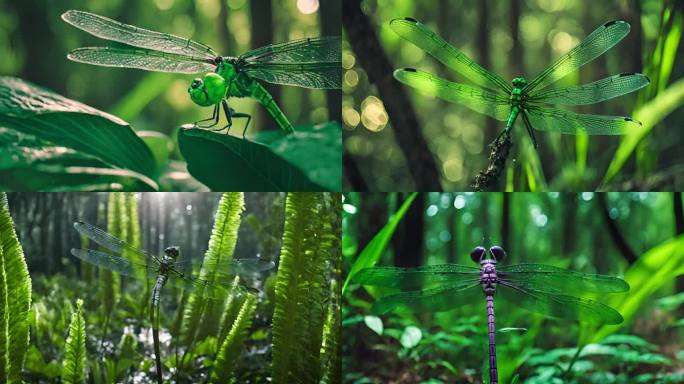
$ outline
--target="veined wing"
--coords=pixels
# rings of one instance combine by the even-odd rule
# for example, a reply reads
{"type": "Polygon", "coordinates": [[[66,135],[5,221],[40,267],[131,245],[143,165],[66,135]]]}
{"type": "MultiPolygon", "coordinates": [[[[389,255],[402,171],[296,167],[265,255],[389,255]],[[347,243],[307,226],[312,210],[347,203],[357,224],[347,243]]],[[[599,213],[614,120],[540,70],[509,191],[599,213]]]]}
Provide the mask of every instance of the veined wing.
{"type": "MultiPolygon", "coordinates": [[[[204,263],[204,269],[213,271],[217,278],[224,280],[231,280],[235,275],[247,276],[264,272],[272,269],[276,266],[273,261],[256,258],[236,258],[228,261],[222,260],[220,269],[208,263],[204,263]]],[[[192,270],[201,268],[203,264],[196,264],[191,260],[184,260],[175,264],[178,270],[186,274],[192,273],[192,270]]]]}
{"type": "Polygon", "coordinates": [[[527,98],[528,102],[537,102],[553,104],[574,105],[583,105],[596,103],[623,95],[641,89],[649,84],[649,78],[639,73],[624,73],[599,80],[588,84],[539,92],[527,98]]]}
{"type": "Polygon", "coordinates": [[[149,30],[126,24],[98,15],[81,11],[71,10],[62,14],[62,19],[74,26],[97,37],[108,40],[118,42],[137,47],[191,57],[213,60],[217,55],[209,46],[184,38],[169,34],[149,30]]]}
{"type": "Polygon", "coordinates": [[[605,275],[583,273],[542,264],[519,264],[499,267],[497,273],[499,278],[511,284],[539,291],[579,296],[589,292],[602,293],[608,293],[625,292],[629,290],[629,285],[623,280],[619,278],[605,275]]]}
{"type": "Polygon", "coordinates": [[[395,70],[394,76],[397,80],[418,90],[423,94],[444,99],[444,100],[461,104],[475,111],[492,117],[501,121],[506,121],[509,117],[511,110],[509,98],[501,94],[486,90],[481,88],[453,82],[446,80],[427,72],[411,68],[406,68],[395,70]]]}
{"type": "Polygon", "coordinates": [[[454,264],[443,264],[439,265],[432,265],[415,268],[381,267],[365,268],[359,271],[352,279],[355,282],[364,285],[378,286],[388,288],[396,288],[404,290],[412,290],[427,286],[439,285],[445,283],[452,283],[456,281],[465,282],[469,284],[473,282],[479,283],[480,273],[478,268],[454,264]]]}
{"type": "Polygon", "coordinates": [[[431,55],[444,64],[480,86],[492,89],[497,92],[502,92],[508,96],[513,89],[508,83],[495,74],[488,71],[483,68],[463,53],[448,43],[442,38],[423,24],[412,18],[402,18],[394,19],[390,22],[390,26],[398,35],[407,40],[431,55]]]}
{"type": "Polygon", "coordinates": [[[145,49],[104,47],[85,47],[73,50],[66,56],[71,60],[79,62],[103,66],[114,67],[121,67],[141,69],[155,71],[181,73],[190,73],[209,72],[215,70],[215,65],[203,59],[145,49]]]}
{"type": "Polygon", "coordinates": [[[557,318],[564,319],[570,319],[599,324],[618,324],[622,323],[623,319],[619,312],[608,306],[597,301],[593,300],[575,297],[558,293],[543,292],[503,281],[500,281],[496,291],[495,298],[501,297],[506,301],[510,303],[524,308],[530,311],[557,318]]]}
{"type": "Polygon", "coordinates": [[[553,131],[560,132],[564,134],[578,134],[580,131],[590,135],[620,135],[637,128],[641,126],[640,122],[628,117],[582,114],[551,108],[532,106],[523,110],[524,118],[528,118],[534,129],[545,131],[553,131]]]}
{"type": "Polygon", "coordinates": [[[390,312],[409,312],[413,313],[446,311],[458,308],[461,305],[483,302],[484,295],[483,291],[479,287],[479,281],[458,281],[442,285],[438,288],[434,288],[416,291],[404,292],[379,298],[372,306],[371,312],[377,314],[384,314],[390,312]]]}
{"type": "Polygon", "coordinates": [[[146,265],[132,262],[121,257],[102,252],[86,249],[71,249],[71,254],[80,259],[96,266],[100,267],[128,276],[132,276],[132,277],[144,275],[151,279],[156,278],[160,266],[146,265]]]}
{"type": "Polygon", "coordinates": [[[595,30],[580,43],[558,59],[552,64],[544,70],[524,88],[524,92],[531,97],[535,96],[535,89],[540,90],[560,79],[570,73],[576,70],[583,65],[593,60],[621,41],[630,32],[630,25],[624,21],[611,21],[599,27],[595,30]]]}
{"type": "Polygon", "coordinates": [[[134,247],[103,230],[87,223],[79,221],[74,223],[74,228],[81,234],[87,237],[101,246],[105,247],[111,251],[121,255],[126,254],[135,255],[139,257],[139,259],[148,261],[153,260],[158,263],[158,259],[137,248],[134,247]]]}
{"type": "Polygon", "coordinates": [[[340,37],[323,36],[325,37],[308,38],[270,45],[247,52],[238,58],[240,69],[251,76],[271,83],[321,89],[341,89],[341,41],[340,37]]]}

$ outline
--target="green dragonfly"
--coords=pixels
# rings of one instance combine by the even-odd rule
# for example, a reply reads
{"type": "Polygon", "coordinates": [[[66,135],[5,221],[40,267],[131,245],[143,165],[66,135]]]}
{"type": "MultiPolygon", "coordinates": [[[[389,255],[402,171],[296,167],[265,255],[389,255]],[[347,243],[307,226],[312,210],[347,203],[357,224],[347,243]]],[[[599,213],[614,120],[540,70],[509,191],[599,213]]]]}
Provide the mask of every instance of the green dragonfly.
{"type": "Polygon", "coordinates": [[[289,133],[294,131],[292,126],[271,95],[257,80],[262,80],[270,83],[316,89],[341,89],[341,38],[335,36],[307,38],[257,48],[237,57],[222,57],[215,53],[209,46],[184,38],[169,34],[148,30],[83,11],[71,10],[61,15],[66,22],[97,37],[120,44],[110,47],[88,47],[78,48],[70,52],[67,57],[74,61],[103,66],[132,68],[163,72],[186,73],[207,73],[204,77],[192,80],[188,92],[193,102],[201,106],[214,106],[212,117],[198,121],[194,125],[218,131],[231,128],[233,118],[246,118],[243,138],[252,115],[233,111],[225,100],[229,97],[251,97],[258,101],[268,112],[280,128],[289,133]],[[220,106],[222,106],[228,124],[220,128],[212,128],[218,124],[220,106]],[[198,125],[205,122],[211,122],[204,126],[198,125]]]}
{"type": "MultiPolygon", "coordinates": [[[[274,262],[257,258],[222,260],[222,265],[230,269],[226,271],[217,271],[212,274],[212,280],[207,280],[191,276],[192,265],[189,259],[179,262],[180,249],[176,245],[166,248],[162,257],[151,255],[115,237],[109,233],[88,223],[80,221],[74,223],[74,227],[79,233],[112,252],[111,253],[86,249],[71,249],[71,255],[96,266],[127,276],[148,279],[157,279],[152,292],[150,319],[152,325],[158,381],[161,384],[162,372],[159,341],[159,305],[161,298],[161,290],[167,283],[185,290],[192,291],[203,297],[211,299],[223,299],[230,294],[237,295],[247,294],[248,288],[235,284],[235,277],[239,275],[253,275],[270,270],[275,266],[274,262]],[[144,260],[144,264],[128,259],[144,260]]],[[[212,266],[209,270],[216,270],[212,266]]]]}
{"type": "Polygon", "coordinates": [[[500,77],[486,70],[423,24],[412,18],[401,18],[390,21],[391,30],[423,50],[447,66],[469,79],[480,87],[451,82],[427,72],[412,68],[397,69],[393,75],[398,81],[415,88],[424,94],[461,104],[475,111],[506,122],[506,126],[499,136],[508,135],[516,120],[520,116],[535,147],[537,143],[532,129],[572,134],[583,132],[590,135],[620,135],[641,125],[639,121],[628,117],[581,114],[554,108],[549,104],[572,105],[588,105],[617,97],[641,89],[649,84],[649,79],[641,73],[625,73],[612,76],[587,84],[556,89],[544,89],[602,54],[622,40],[630,32],[630,25],[624,21],[611,21],[600,26],[580,43],[549,66],[530,82],[523,77],[517,77],[509,84],[500,77]]]}

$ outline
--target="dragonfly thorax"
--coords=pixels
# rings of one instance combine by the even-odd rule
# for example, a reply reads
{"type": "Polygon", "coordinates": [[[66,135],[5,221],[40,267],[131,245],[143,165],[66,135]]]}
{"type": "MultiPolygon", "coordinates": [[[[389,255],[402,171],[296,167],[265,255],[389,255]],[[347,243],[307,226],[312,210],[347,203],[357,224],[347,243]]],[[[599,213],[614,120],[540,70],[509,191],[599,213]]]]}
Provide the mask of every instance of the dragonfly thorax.
{"type": "Polygon", "coordinates": [[[489,295],[493,295],[496,289],[497,282],[496,263],[496,259],[486,259],[481,261],[480,283],[482,287],[484,292],[489,295]]]}
{"type": "Polygon", "coordinates": [[[188,91],[193,102],[201,106],[209,106],[218,104],[225,96],[227,89],[226,81],[222,76],[216,73],[208,73],[203,79],[197,78],[193,79],[189,88],[188,91]]]}

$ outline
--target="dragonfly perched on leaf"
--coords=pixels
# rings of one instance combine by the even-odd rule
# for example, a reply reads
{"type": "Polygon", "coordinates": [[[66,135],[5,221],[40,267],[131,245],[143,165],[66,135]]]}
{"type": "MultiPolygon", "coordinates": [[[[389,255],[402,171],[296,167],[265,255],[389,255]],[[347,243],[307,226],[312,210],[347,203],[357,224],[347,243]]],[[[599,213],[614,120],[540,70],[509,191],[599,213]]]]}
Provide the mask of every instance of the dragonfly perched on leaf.
{"type": "MultiPolygon", "coordinates": [[[[87,249],[71,249],[72,255],[84,261],[99,267],[127,276],[148,279],[157,279],[152,292],[151,310],[150,314],[152,324],[158,380],[160,383],[162,375],[159,346],[159,306],[162,288],[166,283],[187,290],[192,291],[201,296],[211,299],[222,299],[231,294],[245,294],[248,289],[242,286],[234,284],[235,277],[241,275],[252,275],[270,270],[275,266],[274,262],[257,258],[222,260],[222,266],[230,268],[225,271],[216,271],[212,273],[212,280],[205,280],[191,275],[192,265],[190,260],[179,261],[180,249],[176,245],[166,248],[163,256],[159,257],[147,253],[115,237],[109,233],[88,223],[80,221],[74,223],[74,228],[81,234],[113,253],[109,253],[87,249]],[[131,259],[144,260],[144,263],[131,261],[131,259]]],[[[209,269],[215,269],[212,265],[209,269]]]]}
{"type": "Polygon", "coordinates": [[[149,30],[126,24],[98,15],[82,11],[71,10],[62,14],[62,20],[97,37],[119,43],[110,47],[88,47],[78,48],[70,52],[67,57],[74,61],[103,66],[132,68],[163,72],[186,73],[206,73],[205,77],[193,79],[188,90],[191,100],[199,106],[214,106],[212,117],[194,123],[198,126],[218,131],[231,128],[234,118],[246,118],[243,137],[251,119],[251,115],[234,111],[225,100],[229,97],[251,97],[258,101],[268,112],[280,128],[289,133],[295,130],[272,96],[258,81],[316,89],[341,89],[341,38],[336,36],[315,37],[274,44],[255,49],[236,57],[224,57],[217,54],[207,45],[174,35],[149,30]],[[220,106],[228,122],[224,127],[214,128],[218,123],[220,106]],[[210,122],[203,126],[198,123],[210,122]]]}
{"type": "Polygon", "coordinates": [[[402,291],[381,297],[372,305],[371,312],[378,314],[393,312],[435,312],[452,310],[462,305],[476,303],[485,295],[488,321],[490,372],[491,383],[497,383],[497,375],[495,347],[494,297],[500,297],[505,301],[525,309],[551,317],[576,320],[596,324],[620,324],[624,320],[618,311],[600,302],[582,297],[587,293],[615,293],[629,291],[629,286],[624,280],[609,276],[583,273],[542,264],[521,264],[498,267],[497,263],[505,258],[506,252],[499,245],[489,248],[489,258],[485,247],[476,247],[470,254],[472,260],[479,264],[479,268],[455,264],[434,265],[415,268],[379,267],[361,269],[352,279],[359,284],[389,288],[402,291]]]}
{"type": "Polygon", "coordinates": [[[510,84],[497,75],[483,68],[423,24],[412,18],[401,18],[390,21],[390,28],[404,39],[412,43],[477,85],[473,86],[449,81],[427,72],[412,68],[397,69],[393,75],[398,81],[415,88],[424,94],[461,104],[475,111],[506,122],[506,126],[499,136],[507,135],[520,115],[535,148],[537,143],[532,129],[570,134],[585,133],[591,135],[620,135],[638,127],[642,123],[629,117],[582,114],[555,108],[550,105],[588,105],[614,98],[641,89],[649,84],[649,79],[641,73],[624,73],[608,77],[588,84],[552,89],[546,88],[599,56],[621,41],[630,31],[630,25],[624,21],[611,21],[600,26],[575,47],[560,57],[531,81],[518,76],[510,84]]]}

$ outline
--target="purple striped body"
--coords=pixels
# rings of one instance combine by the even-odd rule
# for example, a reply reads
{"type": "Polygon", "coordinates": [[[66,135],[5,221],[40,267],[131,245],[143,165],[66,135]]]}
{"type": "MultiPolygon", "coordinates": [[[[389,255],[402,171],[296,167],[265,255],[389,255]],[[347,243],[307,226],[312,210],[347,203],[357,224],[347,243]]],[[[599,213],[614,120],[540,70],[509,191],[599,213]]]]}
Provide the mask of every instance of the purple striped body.
{"type": "Polygon", "coordinates": [[[480,262],[481,266],[481,273],[480,282],[486,297],[488,327],[489,345],[490,384],[498,384],[498,374],[496,360],[495,327],[494,302],[494,296],[496,289],[497,282],[496,267],[496,261],[492,259],[485,259],[480,262]]]}

